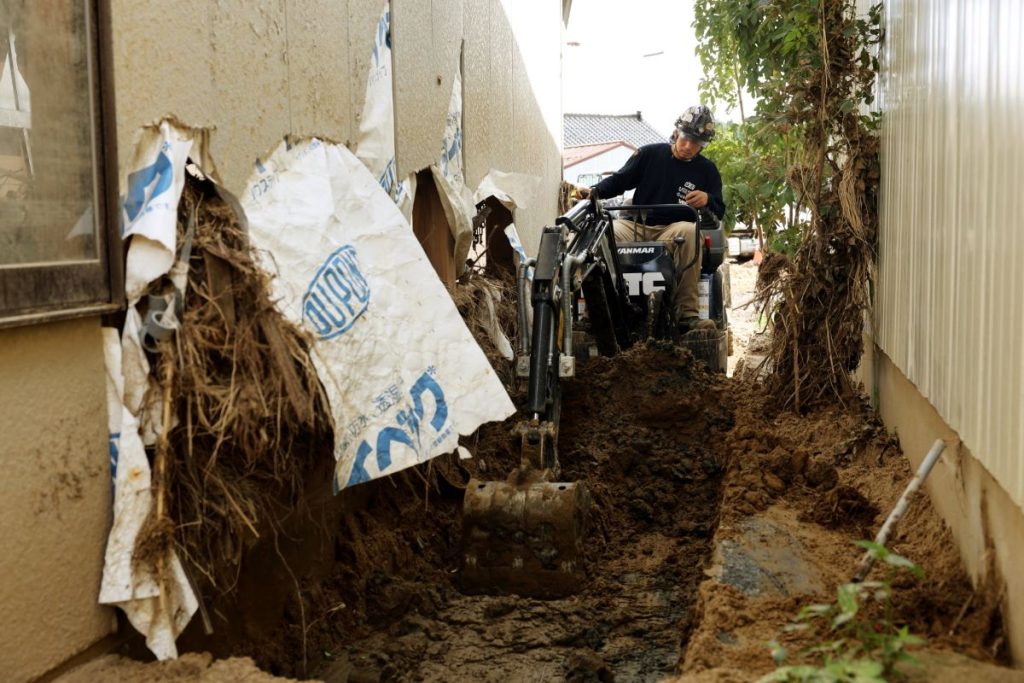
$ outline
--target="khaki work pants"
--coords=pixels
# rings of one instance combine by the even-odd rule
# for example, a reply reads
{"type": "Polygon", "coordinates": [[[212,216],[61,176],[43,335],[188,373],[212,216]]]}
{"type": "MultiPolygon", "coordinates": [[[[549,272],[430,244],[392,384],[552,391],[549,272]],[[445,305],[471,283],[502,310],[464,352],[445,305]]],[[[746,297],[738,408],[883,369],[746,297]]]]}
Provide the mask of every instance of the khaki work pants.
{"type": "Polygon", "coordinates": [[[613,223],[615,237],[617,245],[632,241],[661,241],[666,242],[677,272],[673,309],[678,322],[685,318],[698,316],[699,312],[698,284],[701,266],[702,249],[696,249],[697,237],[696,223],[683,221],[661,226],[646,226],[638,222],[622,219],[615,219],[613,223]],[[695,249],[697,253],[697,261],[687,270],[683,271],[693,258],[695,249]],[[686,238],[682,244],[677,244],[673,241],[678,235],[686,238]]]}

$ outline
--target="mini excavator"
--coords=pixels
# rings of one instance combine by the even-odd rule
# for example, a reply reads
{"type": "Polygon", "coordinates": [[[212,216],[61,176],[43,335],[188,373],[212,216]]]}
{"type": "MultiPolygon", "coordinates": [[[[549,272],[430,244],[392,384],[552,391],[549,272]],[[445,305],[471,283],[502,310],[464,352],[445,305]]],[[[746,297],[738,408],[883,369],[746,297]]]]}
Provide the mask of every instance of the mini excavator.
{"type": "MultiPolygon", "coordinates": [[[[591,498],[584,483],[560,481],[558,442],[562,379],[575,376],[577,361],[598,354],[611,356],[645,338],[671,339],[688,347],[712,369],[724,371],[727,354],[727,324],[728,270],[724,262],[725,239],[717,219],[709,212],[698,212],[687,204],[605,206],[596,198],[581,201],[542,232],[537,257],[520,263],[517,272],[520,334],[516,375],[527,378],[528,393],[524,416],[515,429],[521,443],[521,464],[503,481],[469,480],[464,498],[460,582],[465,593],[512,593],[528,597],[557,598],[577,592],[585,579],[583,553],[591,498]],[[671,310],[677,272],[665,242],[630,242],[616,246],[612,215],[629,210],[638,222],[651,210],[679,212],[679,220],[695,220],[703,249],[702,270],[707,292],[707,314],[715,323],[715,328],[679,334],[671,310]]],[[[696,255],[687,268],[697,265],[696,255]]]]}

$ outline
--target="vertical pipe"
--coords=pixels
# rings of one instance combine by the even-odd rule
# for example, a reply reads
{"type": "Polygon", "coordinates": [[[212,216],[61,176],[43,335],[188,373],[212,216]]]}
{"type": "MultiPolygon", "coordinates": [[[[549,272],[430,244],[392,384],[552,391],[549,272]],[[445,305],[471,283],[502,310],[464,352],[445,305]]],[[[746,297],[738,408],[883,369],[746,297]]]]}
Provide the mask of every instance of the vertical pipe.
{"type": "MultiPolygon", "coordinates": [[[[887,518],[874,540],[877,545],[884,546],[895,526],[906,512],[911,498],[917,491],[945,449],[946,443],[941,439],[937,439],[907,486],[896,505],[887,518]]],[[[862,558],[853,577],[853,582],[860,582],[865,578],[874,562],[875,556],[871,551],[867,551],[862,558]]]]}
{"type": "Polygon", "coordinates": [[[536,259],[529,259],[521,260],[517,268],[517,276],[518,294],[517,299],[519,330],[519,356],[525,356],[529,353],[530,345],[530,329],[527,303],[529,298],[528,286],[529,280],[527,276],[528,269],[536,265],[536,259]]]}

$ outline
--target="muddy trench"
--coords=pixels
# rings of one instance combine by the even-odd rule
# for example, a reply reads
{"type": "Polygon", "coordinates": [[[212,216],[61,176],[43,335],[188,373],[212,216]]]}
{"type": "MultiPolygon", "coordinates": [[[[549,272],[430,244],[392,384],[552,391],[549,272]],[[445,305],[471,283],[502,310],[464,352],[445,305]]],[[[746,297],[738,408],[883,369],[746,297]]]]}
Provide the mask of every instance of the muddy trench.
{"type": "Polygon", "coordinates": [[[565,383],[559,448],[564,480],[585,481],[593,497],[586,551],[587,579],[578,595],[556,600],[527,599],[513,595],[462,595],[458,589],[461,489],[469,475],[502,480],[518,461],[518,440],[510,432],[517,418],[485,427],[469,445],[477,456],[471,460],[442,459],[371,486],[363,510],[346,516],[345,531],[336,544],[333,574],[302,585],[303,605],[293,600],[275,631],[242,647],[265,670],[280,675],[336,681],[433,680],[579,680],[654,681],[676,672],[695,620],[696,601],[718,521],[725,460],[724,436],[733,425],[724,376],[709,374],[683,350],[666,345],[636,348],[614,359],[595,358],[579,368],[577,378],[565,383]]]}
{"type": "MultiPolygon", "coordinates": [[[[459,591],[461,507],[468,479],[503,480],[519,462],[518,416],[484,427],[463,443],[475,456],[467,461],[452,455],[332,495],[322,485],[332,474],[322,446],[307,450],[313,461],[297,504],[283,504],[280,526],[264,528],[234,570],[234,583],[203,591],[205,608],[178,640],[181,660],[153,664],[142,638],[122,618],[117,656],[102,657],[60,683],[90,683],[94,680],[282,680],[274,676],[342,683],[393,681],[751,681],[776,668],[765,643],[780,640],[796,663],[814,662],[815,633],[788,630],[789,622],[805,604],[829,602],[852,574],[862,552],[853,541],[872,537],[912,476],[906,457],[865,400],[792,414],[763,389],[756,365],[767,339],[737,313],[735,378],[709,373],[683,349],[657,343],[579,364],[576,379],[565,380],[559,447],[564,480],[584,482],[593,499],[585,550],[586,578],[577,594],[553,601],[507,595],[465,595],[459,591]]],[[[1004,587],[997,579],[972,587],[949,530],[924,495],[915,498],[888,547],[925,569],[925,578],[896,577],[890,620],[927,638],[928,654],[940,657],[915,680],[932,680],[953,655],[974,672],[963,680],[1009,680],[996,665],[1010,662],[1001,609],[1004,587]]],[[[751,287],[756,268],[734,267],[734,294],[739,274],[751,287]]],[[[509,391],[518,403],[526,402],[519,386],[509,391]]]]}

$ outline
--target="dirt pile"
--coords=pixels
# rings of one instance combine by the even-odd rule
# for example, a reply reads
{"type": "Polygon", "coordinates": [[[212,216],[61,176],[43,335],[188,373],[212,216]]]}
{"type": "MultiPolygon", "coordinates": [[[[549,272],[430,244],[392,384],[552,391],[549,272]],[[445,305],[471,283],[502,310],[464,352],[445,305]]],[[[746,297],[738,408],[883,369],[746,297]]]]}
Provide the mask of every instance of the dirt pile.
{"type": "Polygon", "coordinates": [[[732,396],[740,413],[736,427],[726,437],[731,473],[725,485],[723,516],[732,520],[763,510],[780,498],[803,503],[807,517],[831,527],[859,525],[865,529],[873,522],[878,510],[855,489],[846,484],[839,485],[839,468],[851,465],[854,454],[863,454],[865,445],[872,444],[878,465],[900,455],[897,444],[885,437],[876,421],[859,406],[848,410],[838,406],[823,408],[808,416],[773,410],[772,401],[757,384],[746,384],[732,396]]]}
{"type": "Polygon", "coordinates": [[[294,679],[282,679],[259,670],[250,658],[233,658],[214,661],[210,654],[188,653],[173,661],[146,664],[114,656],[105,656],[80,667],[60,678],[60,683],[94,683],[98,681],[115,681],[119,683],[153,683],[157,682],[176,683],[289,683],[294,679]]]}
{"type": "MultiPolygon", "coordinates": [[[[782,629],[804,604],[834,601],[836,586],[850,580],[861,552],[853,542],[872,538],[911,477],[906,459],[866,405],[823,407],[804,416],[778,411],[759,384],[736,384],[736,426],[728,435],[729,469],[724,479],[721,521],[716,537],[716,555],[710,578],[700,589],[701,621],[686,652],[683,681],[749,681],[775,668],[766,644],[777,639],[793,654],[812,642],[782,629]]],[[[1002,629],[994,595],[974,591],[963,570],[952,538],[924,495],[917,497],[888,545],[892,551],[903,555],[925,569],[924,580],[899,575],[894,582],[894,621],[929,639],[929,647],[952,649],[986,661],[1005,659],[1002,629]]],[[[870,578],[881,577],[879,566],[870,578]]]]}

